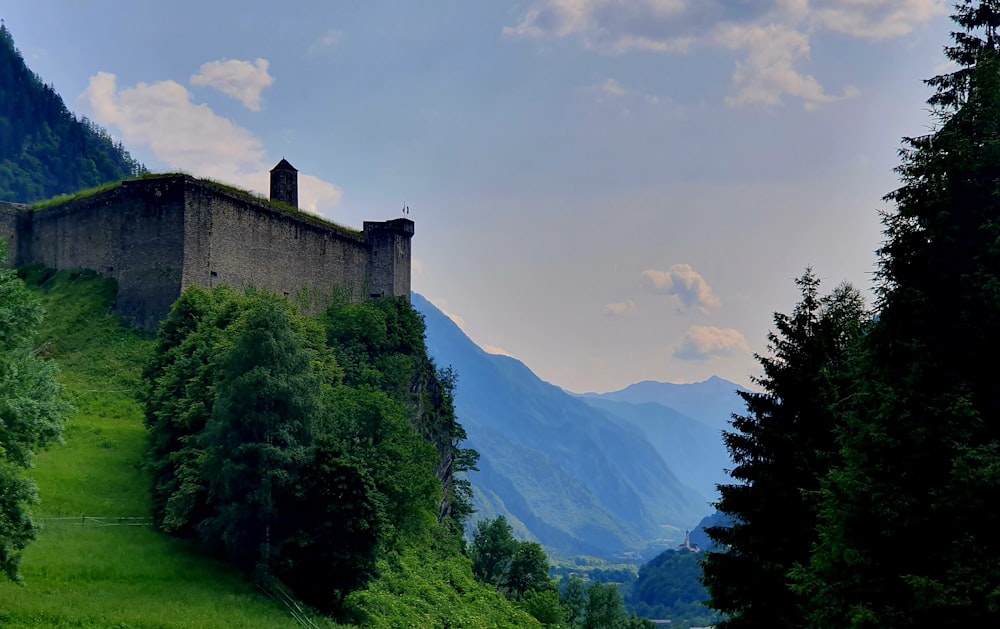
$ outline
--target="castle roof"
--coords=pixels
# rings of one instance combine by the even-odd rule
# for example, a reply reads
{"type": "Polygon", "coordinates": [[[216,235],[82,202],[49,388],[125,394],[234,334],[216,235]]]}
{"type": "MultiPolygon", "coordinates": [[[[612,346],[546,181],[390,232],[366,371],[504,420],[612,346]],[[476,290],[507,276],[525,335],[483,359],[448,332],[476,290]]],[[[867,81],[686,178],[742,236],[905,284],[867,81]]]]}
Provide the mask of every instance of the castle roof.
{"type": "Polygon", "coordinates": [[[270,172],[281,171],[289,171],[298,172],[298,170],[293,166],[283,157],[277,164],[270,172]]]}

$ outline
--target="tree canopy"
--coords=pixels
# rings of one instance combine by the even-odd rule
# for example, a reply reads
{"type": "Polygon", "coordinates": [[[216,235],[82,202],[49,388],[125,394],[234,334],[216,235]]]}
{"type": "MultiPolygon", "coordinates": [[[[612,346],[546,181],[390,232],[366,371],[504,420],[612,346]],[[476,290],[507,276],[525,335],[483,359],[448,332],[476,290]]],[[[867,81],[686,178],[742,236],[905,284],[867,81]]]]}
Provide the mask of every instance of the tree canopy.
{"type": "Polygon", "coordinates": [[[149,465],[153,475],[154,521],[163,531],[194,538],[260,578],[280,578],[308,603],[334,612],[348,593],[366,584],[377,572],[378,559],[407,546],[428,547],[434,539],[453,537],[461,530],[460,509],[445,508],[457,482],[455,460],[476,455],[460,448],[464,435],[451,402],[454,377],[436,368],[425,353],[422,321],[403,299],[386,299],[360,304],[338,304],[318,319],[301,316],[286,299],[261,291],[206,290],[192,286],[179,298],[159,330],[156,350],[146,369],[146,423],[150,433],[149,465]]]}
{"type": "MultiPolygon", "coordinates": [[[[31,342],[42,316],[41,306],[12,270],[0,268],[0,568],[10,580],[20,581],[19,567],[25,547],[35,536],[37,529],[28,510],[38,499],[35,483],[24,474],[31,468],[37,451],[61,438],[63,425],[71,409],[64,399],[54,363],[37,355],[31,342]]],[[[6,259],[6,245],[0,241],[0,259],[6,259]]]]}

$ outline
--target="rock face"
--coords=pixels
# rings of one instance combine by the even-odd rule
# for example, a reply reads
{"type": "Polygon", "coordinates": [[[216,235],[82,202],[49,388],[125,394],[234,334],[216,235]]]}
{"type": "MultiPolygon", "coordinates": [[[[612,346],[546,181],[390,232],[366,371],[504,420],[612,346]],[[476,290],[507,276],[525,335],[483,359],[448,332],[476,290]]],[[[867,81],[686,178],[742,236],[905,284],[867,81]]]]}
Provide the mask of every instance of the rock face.
{"type": "Polygon", "coordinates": [[[167,175],[123,182],[121,186],[40,210],[14,204],[0,204],[0,237],[8,241],[8,265],[40,264],[53,269],[91,269],[116,280],[119,286],[117,310],[139,328],[154,329],[183,290],[190,285],[243,287],[253,286],[300,300],[307,311],[319,311],[338,295],[356,301],[372,297],[409,296],[412,222],[404,218],[381,222],[365,222],[363,233],[347,229],[315,217],[285,208],[245,193],[185,175],[167,175]]]}

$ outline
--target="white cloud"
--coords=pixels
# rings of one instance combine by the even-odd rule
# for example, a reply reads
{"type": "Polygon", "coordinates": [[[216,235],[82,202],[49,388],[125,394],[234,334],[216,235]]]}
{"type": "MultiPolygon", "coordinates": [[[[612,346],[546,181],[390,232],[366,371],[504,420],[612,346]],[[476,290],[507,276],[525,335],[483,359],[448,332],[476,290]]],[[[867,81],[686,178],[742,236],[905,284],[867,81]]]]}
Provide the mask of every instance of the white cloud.
{"type": "Polygon", "coordinates": [[[619,97],[625,95],[626,91],[615,79],[609,78],[600,86],[600,90],[606,94],[619,97]]]}
{"type": "Polygon", "coordinates": [[[274,84],[274,78],[268,73],[269,63],[266,59],[259,58],[254,63],[239,60],[214,61],[203,64],[197,74],[190,78],[191,85],[210,87],[236,99],[251,111],[261,111],[261,92],[274,84]]]}
{"type": "Polygon", "coordinates": [[[606,304],[604,307],[604,314],[608,316],[614,317],[630,315],[636,313],[636,305],[631,299],[624,302],[606,304]]]}
{"type": "MultiPolygon", "coordinates": [[[[155,156],[171,169],[188,172],[195,176],[211,178],[260,192],[269,190],[269,165],[264,162],[266,154],[262,142],[246,129],[217,114],[207,105],[194,103],[187,88],[174,81],[162,81],[150,84],[140,83],[130,88],[119,88],[115,74],[101,72],[91,78],[83,97],[92,110],[92,117],[99,124],[117,129],[126,144],[148,146],[155,156]]],[[[339,187],[312,176],[299,174],[299,199],[301,209],[318,213],[334,207],[342,197],[339,187]]]]}
{"type": "Polygon", "coordinates": [[[840,94],[827,92],[820,80],[800,68],[809,59],[810,35],[822,32],[833,32],[853,38],[880,40],[903,36],[945,12],[946,0],[768,0],[736,2],[729,0],[538,0],[526,8],[515,25],[503,28],[505,37],[521,39],[575,39],[588,49],[619,55],[637,51],[660,53],[685,53],[697,47],[728,48],[741,54],[732,78],[738,93],[726,100],[731,106],[748,105],[775,106],[788,97],[801,99],[807,109],[854,96],[858,91],[847,85],[840,94]]]}
{"type": "Polygon", "coordinates": [[[499,355],[515,358],[515,356],[510,352],[500,347],[493,345],[485,344],[481,346],[483,350],[490,354],[499,355]]]}
{"type": "Polygon", "coordinates": [[[685,264],[676,264],[666,271],[662,271],[651,269],[643,271],[640,277],[640,283],[646,289],[654,293],[678,297],[685,312],[696,308],[703,314],[707,314],[711,308],[716,308],[720,305],[720,301],[704,278],[689,265],[685,264]]]}
{"type": "Polygon", "coordinates": [[[852,88],[846,88],[842,96],[828,95],[822,86],[812,75],[801,73],[795,69],[796,62],[809,56],[810,44],[808,35],[792,28],[780,24],[756,25],[727,24],[718,29],[715,36],[718,43],[729,48],[746,51],[746,58],[738,63],[732,78],[739,91],[736,97],[727,97],[727,103],[733,106],[748,104],[778,105],[784,95],[796,96],[812,106],[853,96],[858,92],[852,88]]]}
{"type": "Polygon", "coordinates": [[[684,360],[706,360],[710,358],[726,356],[743,352],[748,352],[749,348],[743,334],[734,328],[721,328],[710,326],[692,326],[686,333],[679,345],[674,348],[672,355],[676,358],[684,360]]]}
{"type": "Polygon", "coordinates": [[[839,33],[853,37],[877,40],[883,40],[907,35],[918,26],[946,13],[948,4],[943,0],[819,0],[811,14],[811,19],[824,27],[839,33]]]}

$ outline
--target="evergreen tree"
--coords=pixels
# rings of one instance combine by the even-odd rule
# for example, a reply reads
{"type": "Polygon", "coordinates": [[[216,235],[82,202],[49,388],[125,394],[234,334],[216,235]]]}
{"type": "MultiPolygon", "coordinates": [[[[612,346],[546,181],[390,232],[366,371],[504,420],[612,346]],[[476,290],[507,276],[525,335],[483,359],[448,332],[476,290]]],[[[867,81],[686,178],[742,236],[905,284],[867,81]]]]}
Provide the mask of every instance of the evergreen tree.
{"type": "Polygon", "coordinates": [[[721,496],[716,509],[732,518],[733,526],[708,528],[707,533],[722,549],[705,554],[703,579],[711,598],[709,604],[727,617],[720,627],[797,626],[801,624],[800,598],[791,590],[789,573],[798,564],[806,562],[815,539],[816,499],[821,479],[830,468],[836,454],[835,432],[839,422],[838,405],[850,388],[850,357],[864,324],[865,312],[860,292],[844,284],[825,297],[819,296],[819,280],[809,269],[796,281],[802,297],[791,314],[774,314],[775,332],[768,334],[771,356],[757,356],[764,374],[755,381],[763,392],[739,392],[746,404],[747,414],[732,417],[732,431],[724,433],[724,439],[735,466],[729,473],[736,483],[719,486],[721,496]]]}
{"type": "Polygon", "coordinates": [[[815,627],[958,627],[995,625],[1000,617],[1000,512],[995,505],[1000,486],[1000,371],[991,366],[1000,350],[1000,66],[997,55],[998,2],[959,3],[954,18],[966,31],[954,34],[956,45],[945,52],[962,66],[958,72],[930,80],[938,89],[930,104],[938,106],[939,128],[927,136],[907,139],[898,170],[903,186],[886,197],[896,209],[883,215],[886,239],[879,255],[879,318],[866,338],[863,369],[843,434],[842,463],[829,477],[822,494],[819,543],[808,568],[800,572],[801,591],[810,597],[810,620],[815,627]]]}
{"type": "Polygon", "coordinates": [[[208,494],[216,514],[201,523],[204,539],[210,543],[221,543],[231,559],[244,568],[257,567],[271,573],[280,551],[280,541],[274,533],[282,517],[279,505],[293,493],[301,472],[312,457],[313,421],[321,414],[321,381],[318,371],[313,369],[313,356],[304,330],[296,328],[286,300],[264,293],[252,295],[248,307],[229,329],[229,341],[221,356],[216,396],[211,416],[202,434],[202,444],[206,449],[204,475],[209,481],[208,494]]]}

